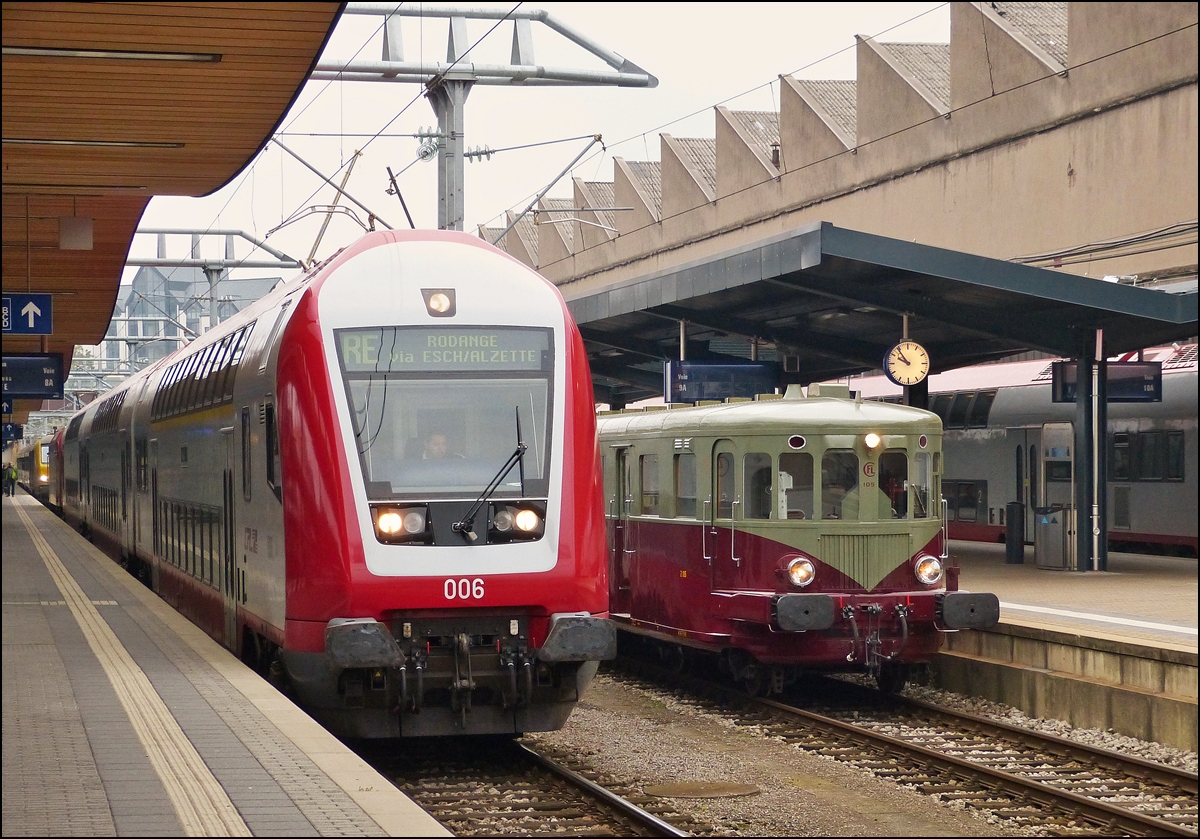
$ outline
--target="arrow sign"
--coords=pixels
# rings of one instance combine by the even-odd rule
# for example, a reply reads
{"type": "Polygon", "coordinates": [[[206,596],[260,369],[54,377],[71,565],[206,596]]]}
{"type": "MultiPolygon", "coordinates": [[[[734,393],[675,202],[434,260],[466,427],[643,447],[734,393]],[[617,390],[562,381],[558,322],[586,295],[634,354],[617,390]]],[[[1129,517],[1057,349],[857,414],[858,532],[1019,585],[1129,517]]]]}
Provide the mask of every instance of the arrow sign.
{"type": "Polygon", "coordinates": [[[53,333],[52,312],[52,296],[48,294],[20,294],[15,293],[3,295],[3,335],[47,335],[53,333]]]}

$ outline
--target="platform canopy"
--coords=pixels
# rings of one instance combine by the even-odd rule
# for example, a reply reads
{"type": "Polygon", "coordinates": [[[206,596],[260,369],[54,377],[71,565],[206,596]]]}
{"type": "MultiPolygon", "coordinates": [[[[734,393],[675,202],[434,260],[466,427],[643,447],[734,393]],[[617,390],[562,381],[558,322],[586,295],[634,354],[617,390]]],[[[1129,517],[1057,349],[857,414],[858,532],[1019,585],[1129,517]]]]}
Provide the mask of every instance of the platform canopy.
{"type": "MultiPolygon", "coordinates": [[[[336,2],[117,3],[7,2],[3,3],[3,292],[52,295],[52,335],[4,334],[4,354],[62,353],[66,374],[75,344],[99,344],[108,329],[131,239],[149,200],[156,195],[204,196],[226,185],[258,154],[296,100],[345,6],[336,2]]],[[[17,399],[10,417],[18,423],[42,401],[17,399]]]]}
{"type": "Polygon", "coordinates": [[[885,352],[902,338],[904,315],[908,315],[908,336],[929,349],[933,373],[1033,350],[1069,357],[1094,344],[1096,329],[1103,329],[1105,354],[1111,355],[1197,335],[1197,292],[1179,294],[1110,282],[853,231],[821,221],[770,239],[575,297],[564,287],[569,307],[583,333],[599,401],[620,404],[662,394],[662,360],[680,358],[680,321],[686,322],[688,360],[745,361],[757,342],[759,359],[779,362],[784,383],[808,383],[879,369],[885,352]]]}

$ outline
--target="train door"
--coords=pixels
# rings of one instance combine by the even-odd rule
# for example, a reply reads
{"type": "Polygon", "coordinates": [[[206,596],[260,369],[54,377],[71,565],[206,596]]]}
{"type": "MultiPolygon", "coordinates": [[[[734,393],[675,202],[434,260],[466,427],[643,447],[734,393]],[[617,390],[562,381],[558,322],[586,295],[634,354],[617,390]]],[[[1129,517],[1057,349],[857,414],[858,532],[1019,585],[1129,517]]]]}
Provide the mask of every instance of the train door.
{"type": "Polygon", "coordinates": [[[156,560],[152,565],[151,573],[152,577],[151,586],[153,590],[159,591],[160,560],[165,556],[164,533],[165,524],[159,502],[157,473],[158,451],[158,438],[151,438],[148,442],[148,460],[152,539],[153,550],[156,560]]]}
{"type": "MultiPolygon", "coordinates": [[[[224,461],[222,467],[222,537],[218,587],[222,594],[224,609],[224,630],[226,646],[237,651],[237,615],[236,556],[234,476],[234,432],[233,426],[221,429],[224,452],[224,461]]],[[[246,418],[249,409],[243,409],[243,434],[248,432],[246,418]]]]}
{"type": "Polygon", "coordinates": [[[614,448],[614,477],[612,494],[608,501],[608,510],[612,535],[610,550],[610,567],[614,573],[618,604],[623,611],[628,611],[631,605],[630,600],[632,564],[635,551],[631,537],[630,518],[633,506],[632,477],[633,460],[628,446],[621,445],[614,448]]]}
{"type": "Polygon", "coordinates": [[[709,512],[711,517],[705,524],[705,555],[711,558],[711,584],[713,589],[726,589],[732,585],[741,561],[737,536],[737,523],[741,516],[742,499],[738,493],[737,466],[739,460],[733,440],[721,439],[714,444],[711,463],[712,472],[710,485],[713,492],[709,512]]]}

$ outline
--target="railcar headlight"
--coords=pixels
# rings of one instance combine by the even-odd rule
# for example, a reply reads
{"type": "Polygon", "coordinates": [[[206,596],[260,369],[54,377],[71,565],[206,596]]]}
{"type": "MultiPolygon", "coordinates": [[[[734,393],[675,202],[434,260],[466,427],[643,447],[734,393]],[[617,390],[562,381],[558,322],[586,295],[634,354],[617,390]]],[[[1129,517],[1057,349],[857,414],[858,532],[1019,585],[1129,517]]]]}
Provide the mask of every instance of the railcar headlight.
{"type": "Polygon", "coordinates": [[[404,515],[403,520],[404,530],[411,534],[416,534],[425,530],[425,516],[423,511],[410,511],[404,515]]]}
{"type": "Polygon", "coordinates": [[[514,523],[518,529],[526,533],[530,533],[538,529],[541,524],[541,517],[534,511],[530,509],[522,509],[515,516],[514,523]]]}
{"type": "Polygon", "coordinates": [[[816,571],[814,564],[809,560],[805,558],[795,558],[788,563],[787,569],[788,579],[794,586],[805,587],[814,580],[816,571]]]}
{"type": "Polygon", "coordinates": [[[512,511],[507,508],[502,508],[496,512],[493,518],[493,525],[497,531],[504,533],[511,531],[514,523],[514,517],[512,511]]]}
{"type": "Polygon", "coordinates": [[[927,585],[931,585],[940,581],[943,575],[943,568],[941,560],[935,557],[927,555],[923,555],[918,558],[915,566],[914,571],[919,581],[927,585]]]}
{"type": "Polygon", "coordinates": [[[864,442],[868,449],[875,449],[881,444],[882,440],[881,436],[877,433],[871,432],[864,436],[864,442]]]}
{"type": "Polygon", "coordinates": [[[390,542],[407,541],[424,536],[426,531],[427,517],[425,508],[411,508],[381,507],[373,510],[377,535],[381,541],[390,542]]]}
{"type": "Polygon", "coordinates": [[[42,482],[48,482],[48,476],[46,475],[40,475],[39,477],[39,481],[42,482]]]}
{"type": "Polygon", "coordinates": [[[388,535],[399,533],[403,526],[403,520],[399,513],[392,511],[388,511],[380,514],[376,521],[376,527],[381,534],[388,535]]]}

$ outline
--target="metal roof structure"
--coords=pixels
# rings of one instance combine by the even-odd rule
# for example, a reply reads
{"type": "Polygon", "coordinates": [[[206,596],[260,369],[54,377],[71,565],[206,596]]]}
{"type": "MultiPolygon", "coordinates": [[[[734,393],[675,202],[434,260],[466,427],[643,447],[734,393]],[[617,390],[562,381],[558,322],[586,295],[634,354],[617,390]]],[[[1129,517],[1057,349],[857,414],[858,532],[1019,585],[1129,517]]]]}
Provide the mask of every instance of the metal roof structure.
{"type": "Polygon", "coordinates": [[[686,322],[689,360],[744,361],[752,357],[781,363],[781,384],[822,381],[880,368],[884,353],[902,337],[906,315],[909,337],[929,349],[934,373],[1032,350],[1070,357],[1095,344],[1095,330],[1104,329],[1104,352],[1111,355],[1197,335],[1197,292],[1175,294],[1120,284],[863,233],[819,222],[776,237],[614,286],[572,296],[569,287],[561,288],[585,340],[599,401],[621,404],[662,394],[662,361],[680,357],[680,321],[686,322]]]}
{"type": "MultiPolygon", "coordinates": [[[[151,197],[158,195],[207,195],[229,182],[257,155],[301,92],[345,5],[338,2],[119,3],[9,2],[3,3],[3,290],[54,294],[53,335],[4,335],[4,353],[61,353],[68,368],[74,346],[99,343],[106,331],[133,233],[151,197]],[[64,236],[65,229],[82,230],[82,235],[64,236]]],[[[19,424],[42,400],[17,399],[11,419],[19,424]]]]}

